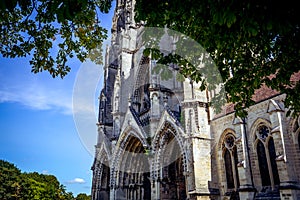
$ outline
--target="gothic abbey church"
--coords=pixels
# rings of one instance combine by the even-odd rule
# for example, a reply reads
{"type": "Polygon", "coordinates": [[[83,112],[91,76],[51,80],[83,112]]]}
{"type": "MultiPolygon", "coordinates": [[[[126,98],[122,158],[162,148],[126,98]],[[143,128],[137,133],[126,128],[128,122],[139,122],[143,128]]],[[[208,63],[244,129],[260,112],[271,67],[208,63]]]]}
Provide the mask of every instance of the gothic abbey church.
{"type": "MultiPolygon", "coordinates": [[[[95,146],[95,157],[93,165],[92,200],[120,199],[137,200],[216,199],[214,200],[233,199],[249,200],[256,199],[273,199],[296,200],[300,198],[300,118],[287,117],[283,101],[286,95],[277,93],[264,87],[257,91],[254,97],[256,104],[249,108],[247,118],[243,119],[236,117],[232,106],[227,104],[221,113],[216,114],[213,109],[208,106],[212,95],[210,92],[198,90],[199,86],[195,83],[187,80],[177,81],[177,71],[171,72],[169,80],[164,79],[152,71],[156,64],[154,60],[144,54],[141,39],[144,27],[134,21],[134,0],[117,0],[111,35],[111,44],[107,47],[104,66],[104,84],[99,98],[98,139],[95,146]]],[[[166,40],[172,40],[171,36],[166,40]]]]}

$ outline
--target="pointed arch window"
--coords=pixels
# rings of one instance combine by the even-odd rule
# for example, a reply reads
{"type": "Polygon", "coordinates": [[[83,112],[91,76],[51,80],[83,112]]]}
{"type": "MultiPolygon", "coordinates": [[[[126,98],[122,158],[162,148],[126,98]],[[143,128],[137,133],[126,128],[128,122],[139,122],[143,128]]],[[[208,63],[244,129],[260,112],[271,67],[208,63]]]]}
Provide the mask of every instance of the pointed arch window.
{"type": "Polygon", "coordinates": [[[270,129],[266,126],[265,125],[261,125],[257,128],[255,139],[256,137],[256,148],[258,160],[260,174],[261,178],[262,186],[271,186],[274,190],[274,187],[279,185],[280,183],[278,171],[276,161],[276,151],[274,142],[273,138],[270,133],[270,129]]]}
{"type": "Polygon", "coordinates": [[[228,133],[230,134],[227,134],[223,142],[223,156],[225,168],[226,180],[227,185],[227,189],[233,190],[237,190],[239,186],[239,180],[237,166],[238,161],[237,154],[237,149],[235,143],[235,138],[233,134],[232,133],[228,133]]]}

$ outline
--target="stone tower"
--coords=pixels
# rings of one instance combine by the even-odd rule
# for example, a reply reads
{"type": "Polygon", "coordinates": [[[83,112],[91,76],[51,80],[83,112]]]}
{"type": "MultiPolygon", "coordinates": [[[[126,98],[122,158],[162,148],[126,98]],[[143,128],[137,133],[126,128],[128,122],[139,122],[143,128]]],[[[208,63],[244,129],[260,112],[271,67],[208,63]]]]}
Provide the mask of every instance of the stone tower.
{"type": "MultiPolygon", "coordinates": [[[[300,120],[285,116],[284,96],[266,88],[257,91],[255,98],[256,104],[249,108],[249,116],[244,119],[235,118],[233,106],[229,104],[225,106],[222,112],[216,115],[210,107],[211,93],[199,90],[199,84],[186,79],[178,81],[177,76],[178,71],[171,70],[168,80],[155,72],[158,66],[155,60],[143,54],[144,44],[142,38],[145,28],[142,23],[134,21],[134,12],[135,0],[117,0],[111,33],[111,44],[106,49],[104,69],[104,85],[99,97],[98,140],[95,149],[95,158],[92,168],[93,172],[92,195],[92,200],[113,199],[155,199],[261,199],[266,198],[281,199],[299,199],[300,157],[300,120]]],[[[173,51],[176,38],[165,35],[160,39],[165,51],[173,51]]],[[[173,68],[167,65],[167,69],[173,68]]]]}

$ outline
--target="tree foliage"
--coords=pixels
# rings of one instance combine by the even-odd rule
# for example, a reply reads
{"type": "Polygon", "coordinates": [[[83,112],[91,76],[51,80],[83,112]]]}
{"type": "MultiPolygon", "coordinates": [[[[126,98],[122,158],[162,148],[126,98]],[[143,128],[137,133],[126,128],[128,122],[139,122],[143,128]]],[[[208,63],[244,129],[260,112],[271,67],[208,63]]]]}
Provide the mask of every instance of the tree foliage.
{"type": "MultiPolygon", "coordinates": [[[[293,79],[293,76],[300,70],[299,61],[300,61],[299,8],[296,2],[291,0],[283,2],[276,2],[267,0],[261,1],[244,1],[232,0],[226,1],[222,0],[216,1],[205,0],[201,1],[191,0],[174,0],[170,1],[164,0],[137,0],[135,9],[136,13],[136,21],[145,21],[146,26],[155,27],[166,27],[184,34],[193,39],[203,46],[210,55],[217,66],[224,82],[228,102],[235,103],[235,108],[239,116],[245,116],[244,108],[254,104],[252,97],[256,89],[259,89],[263,84],[281,93],[286,93],[285,105],[297,115],[300,111],[300,89],[299,78],[293,79]]],[[[167,56],[163,54],[159,54],[163,64],[170,63],[178,63],[179,59],[172,55],[167,56]]],[[[186,76],[195,73],[195,68],[186,69],[186,65],[181,65],[182,69],[187,71],[186,76]]]]}
{"type": "Polygon", "coordinates": [[[88,194],[83,193],[79,193],[76,197],[75,199],[78,200],[91,200],[91,196],[86,195],[88,194]]]}
{"type": "Polygon", "coordinates": [[[20,183],[20,179],[21,171],[11,163],[1,160],[0,161],[0,181],[1,185],[0,190],[0,199],[6,200],[11,199],[18,199],[19,196],[20,198],[20,187],[21,189],[20,183]]]}
{"type": "Polygon", "coordinates": [[[0,180],[1,184],[0,189],[0,199],[3,200],[47,200],[51,199],[64,200],[74,200],[72,193],[66,191],[64,186],[60,184],[55,176],[51,175],[40,174],[36,172],[28,173],[23,173],[14,165],[6,161],[0,160],[0,180]]]}
{"type": "MultiPolygon", "coordinates": [[[[300,52],[299,47],[300,43],[299,26],[300,12],[296,1],[289,0],[284,2],[276,2],[268,0],[257,1],[220,0],[216,1],[206,0],[201,1],[191,0],[136,0],[136,21],[144,21],[148,27],[166,27],[184,34],[201,44],[209,54],[217,66],[222,77],[227,95],[227,101],[234,103],[238,115],[245,116],[244,109],[254,104],[252,98],[255,90],[265,85],[281,93],[286,93],[285,105],[297,115],[300,111],[300,89],[299,78],[291,81],[291,77],[300,70],[299,64],[300,52]]],[[[101,43],[106,37],[106,30],[101,27],[99,14],[108,12],[113,0],[5,0],[0,2],[0,51],[3,56],[8,58],[31,56],[32,72],[48,71],[54,77],[58,76],[63,77],[71,70],[66,61],[75,56],[82,62],[89,57],[100,64],[101,60],[101,43]]],[[[161,63],[176,63],[181,66],[180,70],[184,76],[188,77],[197,82],[201,82],[201,90],[207,86],[207,80],[202,78],[200,73],[189,61],[173,55],[166,56],[162,53],[156,53],[161,63]]],[[[210,73],[208,68],[205,73],[210,73]]]]}
{"type": "Polygon", "coordinates": [[[100,21],[99,14],[108,12],[111,6],[111,0],[4,0],[0,2],[0,52],[2,56],[10,58],[31,56],[30,63],[32,67],[32,72],[37,73],[43,71],[48,71],[54,77],[58,76],[63,77],[70,71],[67,61],[75,56],[82,62],[91,55],[97,54],[97,57],[91,56],[96,62],[101,63],[101,48],[102,42],[107,36],[107,32],[104,28],[100,26],[100,21]]]}

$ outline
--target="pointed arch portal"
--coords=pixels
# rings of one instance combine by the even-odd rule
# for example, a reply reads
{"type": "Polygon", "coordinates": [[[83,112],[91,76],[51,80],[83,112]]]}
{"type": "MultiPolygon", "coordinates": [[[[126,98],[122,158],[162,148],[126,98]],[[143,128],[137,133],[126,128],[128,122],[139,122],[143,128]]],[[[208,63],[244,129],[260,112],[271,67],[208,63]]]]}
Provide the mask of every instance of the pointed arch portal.
{"type": "Polygon", "coordinates": [[[102,151],[100,156],[98,157],[102,159],[98,161],[95,167],[95,171],[94,171],[96,179],[95,187],[92,192],[94,194],[92,194],[95,199],[109,199],[110,195],[110,170],[108,157],[105,151],[102,151]]]}
{"type": "Polygon", "coordinates": [[[170,149],[164,149],[162,153],[162,166],[160,174],[161,174],[160,183],[160,195],[161,199],[170,200],[176,199],[179,200],[183,200],[187,198],[186,191],[186,183],[184,174],[184,170],[183,157],[178,144],[173,137],[174,143],[175,144],[170,145],[170,149]]]}
{"type": "Polygon", "coordinates": [[[150,177],[149,162],[147,157],[145,154],[145,149],[141,141],[137,138],[133,136],[129,136],[126,143],[120,149],[122,152],[121,156],[119,160],[118,170],[116,172],[117,186],[116,195],[116,199],[134,199],[139,200],[137,199],[151,200],[151,184],[149,179],[150,177]]]}
{"type": "Polygon", "coordinates": [[[166,123],[164,128],[162,130],[157,136],[154,141],[157,144],[154,144],[155,156],[152,163],[153,169],[152,173],[153,177],[156,177],[157,191],[156,198],[158,199],[171,200],[175,199],[179,200],[183,200],[188,198],[187,191],[186,179],[185,175],[186,167],[186,162],[185,153],[183,149],[183,141],[174,129],[169,123],[166,123]]]}

